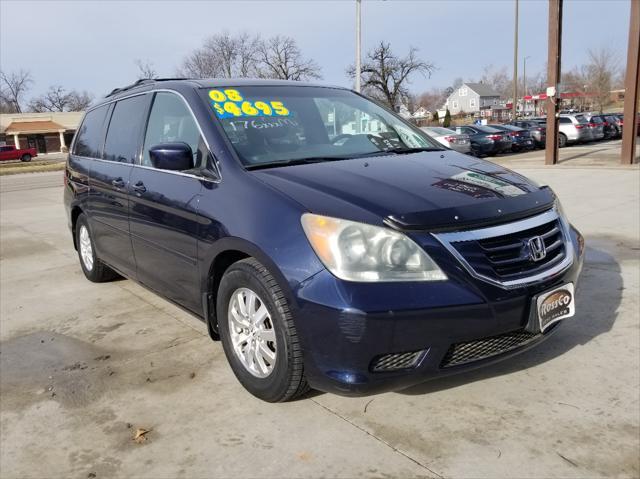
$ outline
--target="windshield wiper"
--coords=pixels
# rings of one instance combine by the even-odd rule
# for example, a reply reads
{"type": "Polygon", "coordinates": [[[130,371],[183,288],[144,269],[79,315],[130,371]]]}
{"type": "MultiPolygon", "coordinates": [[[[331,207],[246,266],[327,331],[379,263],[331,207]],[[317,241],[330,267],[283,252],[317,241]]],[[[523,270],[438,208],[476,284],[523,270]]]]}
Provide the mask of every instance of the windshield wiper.
{"type": "Polygon", "coordinates": [[[445,148],[423,147],[417,148],[394,148],[389,150],[385,150],[384,153],[406,154],[422,152],[426,152],[445,151],[445,148]]]}
{"type": "Polygon", "coordinates": [[[348,157],[339,156],[335,157],[329,156],[324,157],[322,156],[315,157],[309,157],[293,159],[281,161],[269,162],[246,165],[244,169],[251,170],[264,169],[285,166],[291,166],[295,165],[317,163],[321,162],[334,161],[348,159],[348,157]]]}
{"type": "Polygon", "coordinates": [[[390,154],[408,154],[413,153],[424,152],[447,151],[443,148],[423,147],[419,148],[395,148],[366,153],[352,157],[355,158],[361,158],[378,156],[382,156],[390,154]]]}

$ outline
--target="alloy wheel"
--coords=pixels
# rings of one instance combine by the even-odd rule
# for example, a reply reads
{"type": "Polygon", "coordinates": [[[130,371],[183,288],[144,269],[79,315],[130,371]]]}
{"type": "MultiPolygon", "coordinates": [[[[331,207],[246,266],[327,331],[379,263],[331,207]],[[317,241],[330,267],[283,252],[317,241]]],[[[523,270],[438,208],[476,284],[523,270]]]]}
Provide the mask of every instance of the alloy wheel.
{"type": "Polygon", "coordinates": [[[92,247],[90,238],[88,230],[85,225],[81,225],[79,235],[79,244],[81,256],[83,263],[85,267],[88,271],[92,271],[94,265],[94,261],[92,247]]]}
{"type": "Polygon", "coordinates": [[[276,338],[272,320],[265,303],[255,292],[247,288],[239,288],[232,293],[228,309],[228,319],[231,342],[235,354],[247,371],[257,378],[266,378],[272,373],[277,359],[276,338]]]}

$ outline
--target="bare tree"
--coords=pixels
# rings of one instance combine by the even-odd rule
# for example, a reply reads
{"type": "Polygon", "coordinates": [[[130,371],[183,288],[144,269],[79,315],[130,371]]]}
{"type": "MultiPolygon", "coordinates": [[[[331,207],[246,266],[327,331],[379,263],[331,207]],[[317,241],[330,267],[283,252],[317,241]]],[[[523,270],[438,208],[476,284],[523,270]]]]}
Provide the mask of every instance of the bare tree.
{"type": "MultiPolygon", "coordinates": [[[[382,41],[377,47],[367,53],[366,59],[363,63],[361,70],[363,90],[368,94],[385,102],[394,109],[409,94],[407,86],[413,74],[418,73],[429,77],[436,67],[433,63],[424,61],[417,58],[417,49],[411,46],[407,56],[399,57],[392,52],[390,44],[382,41]]],[[[350,77],[355,77],[355,66],[352,65],[347,71],[350,77]]]]}
{"type": "Polygon", "coordinates": [[[202,47],[195,50],[184,59],[181,68],[177,71],[180,76],[199,78],[223,77],[228,78],[257,76],[258,69],[256,55],[260,41],[259,36],[253,37],[246,33],[233,36],[226,32],[214,35],[206,39],[202,47]]]}
{"type": "Polygon", "coordinates": [[[418,101],[419,105],[423,107],[432,112],[433,112],[440,108],[444,103],[449,95],[445,94],[448,92],[446,90],[439,88],[433,88],[428,91],[423,92],[419,97],[418,101]]]}
{"type": "Polygon", "coordinates": [[[602,47],[594,50],[590,49],[588,52],[589,63],[583,69],[587,81],[586,83],[600,112],[611,103],[611,88],[620,69],[618,56],[609,47],[602,47]]]}
{"type": "Polygon", "coordinates": [[[135,63],[138,69],[138,80],[145,79],[155,79],[159,77],[154,67],[153,63],[148,60],[144,61],[140,59],[136,59],[135,63]]]}
{"type": "Polygon", "coordinates": [[[20,71],[7,73],[0,71],[0,103],[3,109],[9,110],[6,112],[19,113],[23,111],[22,106],[23,98],[33,82],[30,72],[22,69],[20,71]]]}
{"type": "Polygon", "coordinates": [[[70,94],[69,102],[67,107],[67,111],[84,111],[90,106],[93,101],[93,95],[92,95],[86,91],[79,92],[74,90],[70,94]]]}
{"type": "Polygon", "coordinates": [[[483,74],[480,81],[492,87],[503,98],[508,98],[512,96],[513,88],[513,83],[512,79],[508,73],[507,67],[503,66],[498,68],[493,65],[489,65],[483,68],[483,74]]]}
{"type": "Polygon", "coordinates": [[[259,76],[263,78],[269,78],[298,81],[321,78],[321,68],[312,60],[304,58],[296,42],[293,38],[280,35],[276,35],[260,42],[257,49],[257,57],[259,64],[259,76]]]}
{"type": "Polygon", "coordinates": [[[29,104],[30,111],[39,112],[53,112],[76,111],[83,111],[90,105],[92,98],[87,92],[67,91],[62,86],[51,86],[46,93],[32,99],[29,104]]]}

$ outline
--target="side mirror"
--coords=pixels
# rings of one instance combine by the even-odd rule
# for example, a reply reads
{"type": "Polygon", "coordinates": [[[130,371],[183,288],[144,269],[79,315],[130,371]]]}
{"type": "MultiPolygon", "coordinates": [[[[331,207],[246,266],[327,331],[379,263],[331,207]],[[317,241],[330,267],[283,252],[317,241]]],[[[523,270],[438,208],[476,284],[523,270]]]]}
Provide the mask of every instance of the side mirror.
{"type": "Polygon", "coordinates": [[[172,143],[163,143],[152,146],[149,150],[149,158],[154,168],[166,170],[179,171],[188,170],[194,168],[193,153],[190,146],[183,142],[174,142],[172,143]]]}

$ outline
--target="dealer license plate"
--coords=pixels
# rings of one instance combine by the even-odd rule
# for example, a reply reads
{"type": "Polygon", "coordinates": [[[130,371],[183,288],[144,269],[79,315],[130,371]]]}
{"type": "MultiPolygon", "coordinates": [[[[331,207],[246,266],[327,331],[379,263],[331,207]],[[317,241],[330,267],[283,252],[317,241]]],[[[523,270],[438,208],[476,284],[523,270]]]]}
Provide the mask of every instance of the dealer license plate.
{"type": "Polygon", "coordinates": [[[536,301],[538,318],[541,332],[543,332],[551,325],[565,318],[572,317],[575,313],[575,299],[574,286],[571,282],[539,295],[536,301]]]}

